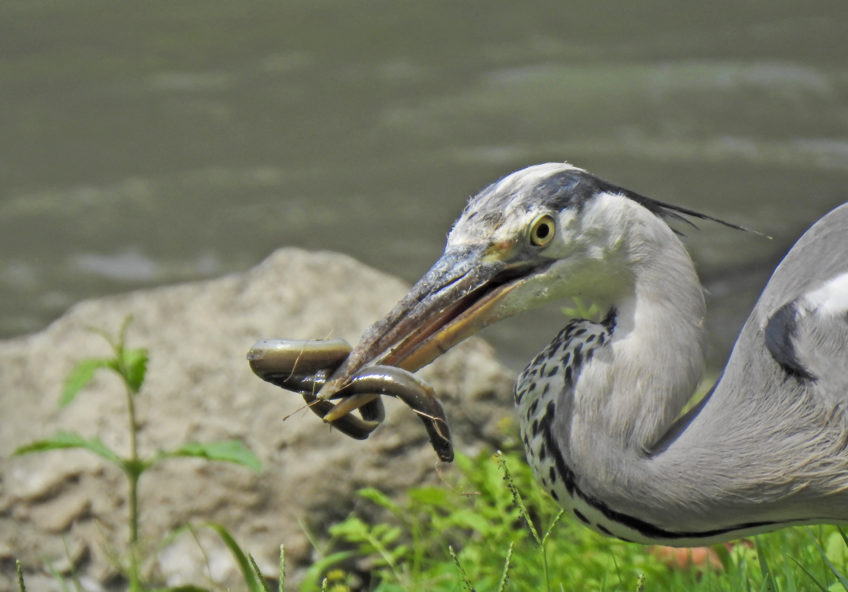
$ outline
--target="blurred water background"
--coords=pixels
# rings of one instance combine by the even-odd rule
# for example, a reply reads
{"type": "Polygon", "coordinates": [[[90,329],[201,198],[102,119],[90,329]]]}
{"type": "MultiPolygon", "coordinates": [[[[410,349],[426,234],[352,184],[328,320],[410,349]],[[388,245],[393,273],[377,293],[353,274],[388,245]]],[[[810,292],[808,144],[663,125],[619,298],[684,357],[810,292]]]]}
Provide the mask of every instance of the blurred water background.
{"type": "MultiPolygon", "coordinates": [[[[151,2],[4,0],[0,6],[0,337],[36,331],[82,298],[245,270],[282,245],[340,251],[413,282],[441,252],[446,231],[470,194],[505,173],[536,162],[568,160],[620,185],[769,233],[774,241],[703,222],[686,239],[710,293],[711,365],[719,366],[771,269],[799,233],[832,206],[848,199],[848,3],[738,0],[703,2],[565,2],[330,0],[266,2],[199,1],[151,2]]],[[[491,329],[487,335],[508,365],[518,369],[563,323],[549,310],[491,329]]]]}

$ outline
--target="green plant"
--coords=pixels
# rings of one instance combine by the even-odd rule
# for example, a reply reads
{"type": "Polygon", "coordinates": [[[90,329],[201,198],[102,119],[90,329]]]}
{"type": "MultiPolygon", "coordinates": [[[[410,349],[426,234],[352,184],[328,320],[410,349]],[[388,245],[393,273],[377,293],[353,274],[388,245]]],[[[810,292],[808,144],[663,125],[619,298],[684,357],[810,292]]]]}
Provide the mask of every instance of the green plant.
{"type": "MultiPolygon", "coordinates": [[[[117,374],[123,382],[128,420],[129,449],[127,455],[122,455],[106,446],[99,437],[85,437],[73,432],[60,432],[47,439],[36,441],[17,448],[13,454],[18,455],[62,449],[83,449],[100,457],[121,470],[126,477],[128,488],[128,520],[129,534],[126,570],[130,591],[137,592],[144,588],[140,568],[142,561],[139,539],[140,506],[138,498],[138,487],[140,479],[149,469],[166,460],[179,457],[193,457],[238,464],[258,472],[262,469],[259,460],[242,442],[234,440],[205,443],[185,443],[173,449],[159,451],[151,457],[140,457],[138,451],[139,425],[136,418],[135,398],[140,394],[147,373],[148,353],[145,348],[129,348],[125,342],[130,321],[127,317],[115,338],[102,331],[93,330],[105,339],[112,349],[109,357],[87,358],[76,363],[65,381],[59,403],[63,407],[73,402],[81,390],[90,383],[98,371],[107,370],[117,374]]],[[[251,569],[250,562],[224,527],[216,524],[207,524],[221,537],[239,564],[246,583],[252,592],[264,592],[264,583],[256,576],[257,570],[251,569]]]]}
{"type": "MultiPolygon", "coordinates": [[[[378,592],[449,592],[466,591],[527,592],[571,590],[673,591],[792,592],[848,590],[848,540],[843,532],[830,526],[784,529],[729,548],[719,545],[711,548],[721,561],[721,568],[679,569],[664,563],[651,548],[602,537],[565,517],[561,508],[537,485],[515,438],[515,448],[500,455],[485,451],[472,458],[458,453],[451,483],[410,489],[404,501],[395,501],[373,487],[360,490],[358,496],[388,512],[389,520],[372,524],[353,514],[329,528],[330,540],[320,544],[319,557],[306,571],[299,592],[351,592],[359,580],[346,571],[354,560],[369,572],[365,576],[367,589],[378,592]]],[[[142,474],[156,463],[182,455],[228,461],[259,469],[258,460],[240,443],[187,444],[140,459],[135,452],[134,398],[142,387],[146,373],[147,351],[125,347],[127,322],[114,340],[104,335],[112,348],[112,357],[83,360],[76,365],[66,381],[61,400],[66,406],[101,368],[116,372],[125,382],[131,438],[130,455],[123,457],[108,448],[99,440],[67,432],[17,449],[18,454],[65,448],[83,448],[118,466],[127,476],[134,508],[130,507],[131,533],[128,574],[131,590],[140,590],[137,496],[133,493],[142,474]]],[[[247,591],[270,592],[251,556],[245,553],[222,524],[206,523],[224,541],[240,569],[247,591]]],[[[284,555],[281,547],[279,592],[284,587],[284,555]]],[[[21,568],[18,563],[19,591],[26,591],[21,568]]],[[[178,589],[184,592],[202,590],[191,586],[178,589]]]]}
{"type": "Polygon", "coordinates": [[[23,566],[20,560],[16,560],[16,570],[18,587],[20,592],[26,592],[26,588],[24,580],[23,571],[23,566]]]}
{"type": "MultiPolygon", "coordinates": [[[[728,548],[718,544],[711,549],[721,560],[721,568],[707,566],[683,568],[668,564],[653,548],[602,537],[564,516],[562,510],[537,486],[520,450],[500,454],[482,453],[474,458],[457,455],[456,463],[460,474],[455,484],[410,489],[404,501],[396,502],[372,487],[361,490],[359,496],[388,511],[392,518],[372,525],[354,514],[329,529],[332,538],[322,567],[326,571],[350,564],[352,553],[360,567],[367,566],[373,581],[367,589],[382,592],[452,592],[465,591],[529,592],[571,590],[671,591],[792,592],[846,590],[844,574],[848,564],[848,543],[837,528],[825,526],[781,530],[728,548]]],[[[319,590],[320,574],[314,574],[310,582],[304,582],[301,592],[319,590]]]]}
{"type": "MultiPolygon", "coordinates": [[[[409,490],[405,504],[398,504],[373,488],[360,490],[360,496],[389,511],[395,518],[394,523],[369,524],[354,515],[329,529],[336,540],[355,547],[356,552],[370,564],[380,591],[454,590],[498,590],[554,591],[560,589],[559,564],[553,569],[548,559],[554,554],[563,557],[559,550],[563,543],[574,546],[572,533],[595,536],[573,528],[562,520],[563,512],[537,487],[529,470],[517,452],[502,454],[483,453],[474,459],[461,455],[455,460],[462,476],[455,486],[426,486],[409,490]],[[458,581],[463,586],[453,588],[458,581]]],[[[587,582],[581,571],[591,567],[597,558],[573,557],[572,575],[587,582]]],[[[624,545],[619,542],[601,539],[605,545],[624,545]]],[[[612,563],[601,556],[605,569],[612,563]]]]}

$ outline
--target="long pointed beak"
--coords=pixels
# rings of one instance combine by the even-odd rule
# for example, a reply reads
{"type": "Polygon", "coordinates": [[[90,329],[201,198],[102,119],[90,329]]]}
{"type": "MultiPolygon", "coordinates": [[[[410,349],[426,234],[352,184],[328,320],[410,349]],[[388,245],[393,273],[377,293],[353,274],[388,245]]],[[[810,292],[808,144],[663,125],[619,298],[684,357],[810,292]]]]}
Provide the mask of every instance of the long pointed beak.
{"type": "Polygon", "coordinates": [[[539,267],[539,262],[505,263],[499,249],[471,246],[449,248],[386,317],[374,324],[365,334],[346,361],[324,385],[319,397],[328,398],[344,386],[354,373],[366,366],[377,364],[395,366],[413,372],[426,365],[461,341],[507,315],[501,305],[504,297],[520,285],[528,274],[539,267]]]}

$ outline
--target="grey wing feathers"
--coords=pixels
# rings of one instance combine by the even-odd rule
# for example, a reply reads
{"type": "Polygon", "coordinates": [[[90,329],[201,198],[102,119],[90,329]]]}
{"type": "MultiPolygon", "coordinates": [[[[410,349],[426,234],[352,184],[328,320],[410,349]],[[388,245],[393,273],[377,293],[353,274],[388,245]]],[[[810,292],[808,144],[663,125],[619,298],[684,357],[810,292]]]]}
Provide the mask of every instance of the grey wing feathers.
{"type": "Polygon", "coordinates": [[[843,400],[848,399],[848,204],[844,204],[829,213],[804,234],[777,268],[757,306],[767,350],[787,375],[803,380],[815,380],[825,390],[833,393],[843,400]]]}
{"type": "Polygon", "coordinates": [[[806,380],[814,380],[815,377],[799,357],[796,347],[796,341],[798,337],[798,321],[799,311],[796,300],[782,305],[769,319],[766,325],[764,335],[766,348],[775,360],[786,373],[806,380]]]}
{"type": "Polygon", "coordinates": [[[825,390],[832,391],[840,399],[848,400],[848,310],[838,314],[832,314],[819,308],[811,308],[805,296],[782,307],[769,319],[765,332],[765,342],[770,353],[787,374],[802,380],[814,381],[825,390]],[[839,397],[840,392],[845,396],[839,397]]]}

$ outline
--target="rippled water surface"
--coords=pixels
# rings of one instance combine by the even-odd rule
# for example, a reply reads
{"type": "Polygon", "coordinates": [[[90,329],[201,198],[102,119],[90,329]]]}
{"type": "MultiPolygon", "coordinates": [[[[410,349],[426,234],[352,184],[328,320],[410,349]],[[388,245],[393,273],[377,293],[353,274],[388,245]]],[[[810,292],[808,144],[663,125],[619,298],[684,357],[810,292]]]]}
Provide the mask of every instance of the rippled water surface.
{"type": "MultiPolygon", "coordinates": [[[[246,269],[283,244],[342,251],[412,282],[440,252],[447,229],[469,194],[503,174],[534,162],[567,160],[644,194],[692,207],[773,235],[774,241],[704,223],[687,238],[709,290],[715,359],[722,358],[771,268],[801,230],[848,194],[848,3],[750,2],[675,3],[645,2],[570,3],[327,1],[266,3],[189,1],[158,3],[6,1],[0,8],[0,335],[9,336],[39,329],[80,298],[246,269]]],[[[551,317],[537,314],[488,334],[514,368],[551,336],[551,317]]]]}

